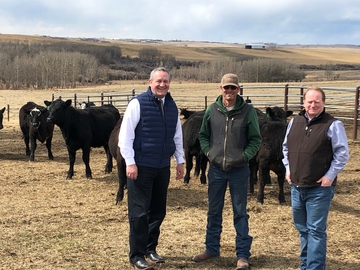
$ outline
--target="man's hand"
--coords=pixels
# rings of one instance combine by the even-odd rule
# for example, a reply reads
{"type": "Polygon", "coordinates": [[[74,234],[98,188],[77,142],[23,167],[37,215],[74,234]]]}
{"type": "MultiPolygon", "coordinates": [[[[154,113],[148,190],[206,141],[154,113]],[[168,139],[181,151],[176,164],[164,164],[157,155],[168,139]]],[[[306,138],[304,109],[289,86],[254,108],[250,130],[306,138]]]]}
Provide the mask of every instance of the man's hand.
{"type": "Polygon", "coordinates": [[[131,164],[133,165],[128,165],[126,168],[126,175],[129,179],[136,180],[136,179],[138,175],[138,169],[136,165],[137,164],[131,164]]]}
{"type": "Polygon", "coordinates": [[[286,173],[286,174],[285,178],[290,185],[292,184],[292,182],[290,178],[290,173],[286,173]]]}
{"type": "Polygon", "coordinates": [[[328,178],[325,176],[321,177],[317,182],[317,183],[321,183],[321,186],[331,186],[333,182],[334,181],[332,181],[328,178]]]}
{"type": "Polygon", "coordinates": [[[184,174],[184,165],[182,162],[181,164],[177,164],[176,169],[176,180],[179,180],[183,178],[184,174]]]}

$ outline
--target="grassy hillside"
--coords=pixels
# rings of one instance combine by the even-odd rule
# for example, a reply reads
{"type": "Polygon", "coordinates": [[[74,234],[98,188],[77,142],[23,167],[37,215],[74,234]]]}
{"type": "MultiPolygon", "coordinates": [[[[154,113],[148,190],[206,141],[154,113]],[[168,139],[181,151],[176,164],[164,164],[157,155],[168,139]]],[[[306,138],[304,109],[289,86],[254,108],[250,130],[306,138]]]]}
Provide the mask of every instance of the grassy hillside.
{"type": "Polygon", "coordinates": [[[274,58],[283,60],[290,63],[299,64],[315,65],[326,64],[360,64],[360,47],[350,46],[282,46],[265,50],[245,49],[243,44],[204,43],[198,42],[128,42],[112,40],[111,43],[119,44],[122,49],[123,55],[137,56],[137,52],[144,47],[150,47],[159,49],[164,53],[175,55],[178,60],[188,60],[192,61],[213,60],[222,57],[233,57],[244,58],[244,56],[248,56],[264,58],[274,58]]]}
{"type": "Polygon", "coordinates": [[[231,44],[208,42],[202,42],[180,41],[175,42],[155,41],[141,41],[137,40],[131,41],[98,39],[96,43],[73,38],[65,38],[34,36],[0,34],[0,40],[28,42],[46,42],[50,43],[59,42],[69,42],[89,44],[97,44],[101,46],[117,45],[121,47],[123,56],[137,57],[139,50],[145,47],[149,47],[158,49],[164,54],[170,54],[175,55],[176,59],[181,60],[195,61],[212,60],[224,57],[235,57],[243,59],[249,57],[272,58],[284,60],[290,63],[299,64],[315,65],[326,64],[360,64],[360,46],[293,46],[279,45],[278,47],[265,50],[257,50],[245,49],[243,44],[231,44]]]}

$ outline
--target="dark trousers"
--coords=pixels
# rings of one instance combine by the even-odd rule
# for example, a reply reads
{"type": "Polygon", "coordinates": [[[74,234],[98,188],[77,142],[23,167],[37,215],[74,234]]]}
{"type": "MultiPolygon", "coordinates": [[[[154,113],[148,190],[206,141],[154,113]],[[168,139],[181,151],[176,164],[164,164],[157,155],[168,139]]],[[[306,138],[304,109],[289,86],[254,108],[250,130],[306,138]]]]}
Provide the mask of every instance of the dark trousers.
{"type": "Polygon", "coordinates": [[[160,227],[165,217],[166,213],[167,192],[170,178],[170,167],[167,167],[159,169],[147,167],[138,166],[138,176],[136,180],[127,179],[128,199],[128,215],[130,228],[129,239],[130,250],[129,255],[130,262],[134,262],[148,253],[155,252],[158,244],[158,240],[160,233],[160,227]]]}

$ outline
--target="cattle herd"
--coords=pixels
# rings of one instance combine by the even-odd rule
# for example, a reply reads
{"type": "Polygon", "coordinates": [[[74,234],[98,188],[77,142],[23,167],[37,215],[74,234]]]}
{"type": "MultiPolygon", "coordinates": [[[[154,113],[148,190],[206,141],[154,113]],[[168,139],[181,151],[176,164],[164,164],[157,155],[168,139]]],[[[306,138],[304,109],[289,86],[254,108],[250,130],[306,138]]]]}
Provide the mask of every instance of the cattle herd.
{"type": "MultiPolygon", "coordinates": [[[[82,158],[85,165],[85,172],[86,178],[92,178],[92,172],[90,166],[90,152],[92,147],[103,147],[105,151],[107,159],[105,167],[105,174],[113,171],[113,156],[117,163],[119,183],[119,189],[116,199],[117,203],[123,199],[126,182],[125,162],[121,156],[117,144],[118,140],[117,135],[119,131],[122,119],[117,108],[110,104],[96,107],[94,103],[84,103],[78,108],[71,106],[72,101],[58,99],[51,102],[46,100],[44,101],[45,107],[32,102],[28,102],[20,108],[19,115],[19,122],[26,148],[26,155],[29,156],[29,161],[34,161],[37,140],[44,144],[45,140],[49,159],[54,159],[51,149],[51,144],[54,128],[56,124],[60,129],[68,151],[69,161],[69,168],[66,179],[71,179],[74,174],[74,167],[77,150],[82,149],[82,158]]],[[[1,111],[0,120],[2,120],[5,108],[1,111]]]]}
{"type": "MultiPolygon", "coordinates": [[[[118,135],[122,119],[117,108],[109,104],[98,106],[89,102],[81,104],[79,109],[72,106],[70,100],[65,101],[59,99],[52,101],[44,101],[45,107],[29,101],[21,107],[19,113],[19,122],[25,145],[25,152],[31,162],[35,161],[35,152],[38,142],[45,143],[50,161],[54,159],[51,149],[54,125],[59,126],[68,151],[69,161],[69,168],[66,179],[71,179],[74,174],[74,166],[77,150],[82,149],[82,158],[85,165],[85,178],[92,178],[92,172],[89,164],[91,147],[104,147],[107,159],[104,172],[109,174],[113,168],[113,157],[116,161],[119,187],[116,197],[116,203],[122,202],[126,185],[126,167],[125,162],[121,155],[118,145],[118,135]]],[[[249,187],[250,193],[254,193],[254,186],[258,185],[257,198],[257,203],[264,204],[264,188],[271,183],[270,170],[277,174],[278,198],[280,205],[285,203],[284,191],[285,169],[282,163],[282,142],[285,135],[287,124],[287,117],[292,115],[293,111],[285,111],[278,107],[267,107],[265,113],[255,107],[258,116],[260,129],[263,141],[257,154],[249,163],[250,168],[249,187]]],[[[201,150],[198,135],[205,111],[192,111],[182,108],[179,114],[183,116],[183,136],[186,171],[184,177],[184,184],[189,184],[194,158],[195,162],[194,177],[200,177],[200,184],[207,184],[206,171],[208,160],[205,154],[201,150]]],[[[3,116],[5,108],[0,110],[0,129],[3,129],[3,116]]]]}
{"type": "MultiPolygon", "coordinates": [[[[287,118],[294,113],[291,111],[285,111],[278,107],[267,107],[265,112],[255,108],[258,117],[260,130],[262,137],[262,143],[256,156],[250,160],[249,164],[250,170],[249,184],[250,188],[250,193],[254,193],[254,187],[257,183],[259,178],[257,198],[257,203],[264,204],[264,189],[266,184],[271,184],[270,170],[274,172],[277,176],[278,188],[278,197],[280,205],[285,203],[284,191],[285,169],[282,163],[282,143],[285,135],[287,124],[287,118]]],[[[190,172],[193,167],[193,157],[195,157],[195,168],[194,175],[198,176],[201,170],[200,180],[201,184],[206,184],[206,177],[205,173],[208,161],[206,155],[201,150],[199,141],[197,137],[205,111],[190,111],[185,108],[181,108],[180,113],[185,121],[183,124],[184,150],[186,165],[186,170],[184,178],[184,184],[188,184],[190,179],[190,172]]]]}

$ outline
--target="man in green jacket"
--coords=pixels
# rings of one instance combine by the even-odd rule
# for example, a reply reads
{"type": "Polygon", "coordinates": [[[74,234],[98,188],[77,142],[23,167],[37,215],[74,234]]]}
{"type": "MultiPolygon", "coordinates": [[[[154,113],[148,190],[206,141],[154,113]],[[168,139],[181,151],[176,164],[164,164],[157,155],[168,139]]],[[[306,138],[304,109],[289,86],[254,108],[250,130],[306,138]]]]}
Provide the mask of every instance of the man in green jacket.
{"type": "Polygon", "coordinates": [[[249,269],[249,261],[252,238],[249,234],[248,220],[249,216],[246,211],[249,170],[248,162],[256,154],[260,147],[261,139],[257,115],[253,107],[245,102],[243,98],[238,95],[240,89],[237,75],[229,73],[223,76],[221,82],[220,90],[222,94],[217,98],[216,102],[212,104],[206,109],[199,135],[199,139],[202,150],[208,157],[210,162],[210,166],[208,174],[208,207],[206,235],[205,243],[206,247],[204,252],[193,257],[192,260],[196,262],[202,262],[214,257],[220,256],[220,237],[222,230],[222,213],[227,185],[229,185],[233,210],[234,224],[236,232],[236,246],[237,270],[243,269],[249,269]]]}

